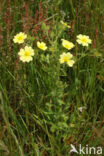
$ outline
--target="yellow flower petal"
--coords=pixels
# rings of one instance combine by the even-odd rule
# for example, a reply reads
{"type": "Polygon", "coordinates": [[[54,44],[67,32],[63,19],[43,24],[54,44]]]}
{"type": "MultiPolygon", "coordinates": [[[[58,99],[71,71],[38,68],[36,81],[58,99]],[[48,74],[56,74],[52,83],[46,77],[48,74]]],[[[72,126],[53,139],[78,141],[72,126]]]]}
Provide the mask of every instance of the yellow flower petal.
{"type": "Polygon", "coordinates": [[[62,43],[63,47],[64,47],[69,50],[73,48],[75,45],[71,42],[64,39],[62,39],[62,43]]]}
{"type": "Polygon", "coordinates": [[[75,62],[74,60],[70,60],[66,63],[71,67],[72,67],[75,62]]]}
{"type": "Polygon", "coordinates": [[[14,43],[20,43],[18,44],[24,43],[24,41],[27,37],[27,35],[25,33],[21,32],[15,36],[14,37],[13,39],[14,43]]]}
{"type": "Polygon", "coordinates": [[[38,40],[37,45],[37,47],[45,51],[47,48],[46,44],[43,42],[39,42],[38,40]]]}
{"type": "Polygon", "coordinates": [[[62,25],[63,25],[68,28],[70,28],[72,27],[65,22],[61,21],[60,21],[62,25]]]}
{"type": "Polygon", "coordinates": [[[79,34],[77,37],[77,40],[75,40],[79,43],[77,44],[81,44],[83,46],[87,46],[92,43],[92,41],[89,37],[89,36],[79,34]]]}
{"type": "Polygon", "coordinates": [[[31,57],[34,56],[34,49],[33,51],[32,47],[27,46],[26,45],[24,49],[20,49],[19,53],[17,54],[20,56],[20,60],[24,62],[27,62],[32,61],[33,58],[31,57]]]}
{"type": "Polygon", "coordinates": [[[72,60],[73,56],[70,52],[66,53],[64,51],[64,53],[60,55],[60,60],[59,58],[60,64],[65,63],[69,65],[71,68],[75,62],[76,61],[72,60]]]}

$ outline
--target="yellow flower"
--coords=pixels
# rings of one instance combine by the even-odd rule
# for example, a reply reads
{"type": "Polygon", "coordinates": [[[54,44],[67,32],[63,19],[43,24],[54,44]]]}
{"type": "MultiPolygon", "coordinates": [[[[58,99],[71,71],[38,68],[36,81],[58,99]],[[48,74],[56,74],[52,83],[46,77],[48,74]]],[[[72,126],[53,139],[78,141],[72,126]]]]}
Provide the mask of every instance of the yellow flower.
{"type": "Polygon", "coordinates": [[[64,51],[64,53],[60,55],[60,59],[59,60],[61,64],[65,63],[71,67],[72,67],[75,62],[76,61],[72,60],[73,56],[70,52],[66,53],[64,51]]]}
{"type": "Polygon", "coordinates": [[[51,47],[48,49],[52,52],[55,50],[53,49],[55,48],[51,47]]]}
{"type": "Polygon", "coordinates": [[[75,127],[75,124],[70,124],[70,127],[75,127]]]}
{"type": "Polygon", "coordinates": [[[19,33],[15,36],[14,37],[13,41],[15,42],[13,43],[19,43],[20,44],[24,42],[24,41],[27,37],[27,35],[25,33],[21,32],[19,33]]]}
{"type": "Polygon", "coordinates": [[[62,39],[62,43],[63,47],[64,47],[69,50],[72,49],[75,45],[71,42],[68,41],[64,39],[62,39]]]}
{"type": "Polygon", "coordinates": [[[60,21],[62,25],[63,25],[68,28],[70,28],[72,27],[65,22],[61,21],[60,21]]]}
{"type": "Polygon", "coordinates": [[[34,50],[31,48],[33,47],[27,46],[26,45],[24,49],[20,49],[19,53],[17,54],[20,56],[20,60],[24,62],[29,62],[33,60],[32,56],[34,56],[34,50]]]}
{"type": "Polygon", "coordinates": [[[81,113],[82,111],[87,109],[84,105],[83,107],[79,107],[78,109],[81,113]]]}
{"type": "Polygon", "coordinates": [[[37,45],[37,47],[45,51],[47,48],[46,44],[43,42],[39,42],[38,40],[37,45]]]}
{"type": "Polygon", "coordinates": [[[77,40],[76,41],[83,46],[89,46],[87,45],[91,44],[92,41],[89,37],[89,36],[79,34],[77,37],[77,40]]]}
{"type": "Polygon", "coordinates": [[[99,57],[103,56],[102,55],[102,54],[96,51],[94,54],[94,56],[99,57]]]}

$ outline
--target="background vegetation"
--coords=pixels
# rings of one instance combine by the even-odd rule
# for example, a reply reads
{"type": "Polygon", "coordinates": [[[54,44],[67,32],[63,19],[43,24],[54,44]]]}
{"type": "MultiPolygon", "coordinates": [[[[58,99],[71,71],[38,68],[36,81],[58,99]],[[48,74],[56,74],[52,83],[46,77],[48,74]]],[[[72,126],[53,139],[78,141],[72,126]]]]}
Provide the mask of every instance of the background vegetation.
{"type": "Polygon", "coordinates": [[[4,155],[15,156],[69,156],[70,144],[74,144],[77,148],[78,144],[93,146],[104,146],[104,69],[104,1],[102,0],[57,0],[28,0],[30,1],[22,0],[18,1],[6,0],[1,0],[0,3],[0,124],[0,156],[6,156],[4,155]],[[77,34],[84,34],[90,36],[93,42],[90,48],[86,49],[78,45],[71,51],[76,58],[76,62],[72,69],[67,66],[60,65],[59,60],[59,56],[63,49],[61,45],[61,37],[71,41],[76,44],[75,42],[77,34]],[[29,63],[24,63],[20,62],[17,54],[20,48],[21,47],[13,43],[13,36],[20,32],[26,32],[30,37],[30,43],[34,48],[36,52],[36,56],[33,62],[29,63]],[[47,53],[41,52],[43,51],[37,52],[36,43],[38,40],[46,42],[50,49],[47,53]],[[72,28],[64,30],[60,25],[60,20],[66,21],[72,28]],[[81,107],[86,107],[82,112],[78,109],[81,107]]]}

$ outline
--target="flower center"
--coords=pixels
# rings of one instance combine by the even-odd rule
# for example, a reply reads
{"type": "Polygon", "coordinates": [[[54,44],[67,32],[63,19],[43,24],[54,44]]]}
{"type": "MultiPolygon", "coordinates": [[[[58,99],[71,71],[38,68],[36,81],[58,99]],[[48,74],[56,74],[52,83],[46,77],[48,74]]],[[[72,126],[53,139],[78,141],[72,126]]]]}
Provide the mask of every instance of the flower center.
{"type": "Polygon", "coordinates": [[[65,58],[64,56],[64,62],[68,62],[69,60],[70,59],[66,56],[65,58]]]}
{"type": "Polygon", "coordinates": [[[67,43],[65,46],[66,48],[70,48],[70,47],[67,43]]]}
{"type": "Polygon", "coordinates": [[[44,46],[42,45],[39,46],[41,47],[39,48],[44,49],[44,46]]]}
{"type": "Polygon", "coordinates": [[[26,57],[30,56],[30,52],[29,51],[25,51],[25,55],[24,53],[25,57],[26,57]]]}
{"type": "Polygon", "coordinates": [[[82,42],[86,43],[87,42],[86,38],[82,38],[82,42]]]}
{"type": "Polygon", "coordinates": [[[63,23],[65,27],[66,25],[67,27],[67,23],[63,23]]]}
{"type": "Polygon", "coordinates": [[[20,40],[23,40],[23,38],[24,37],[20,36],[19,35],[18,40],[22,41],[20,40]]]}

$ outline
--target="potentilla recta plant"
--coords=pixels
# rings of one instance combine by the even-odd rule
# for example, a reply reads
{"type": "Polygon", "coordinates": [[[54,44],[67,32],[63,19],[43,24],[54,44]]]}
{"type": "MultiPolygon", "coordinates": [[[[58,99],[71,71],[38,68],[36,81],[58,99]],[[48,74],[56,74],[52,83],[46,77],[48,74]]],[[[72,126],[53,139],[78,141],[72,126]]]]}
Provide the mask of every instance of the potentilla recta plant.
{"type": "MultiPolygon", "coordinates": [[[[28,69],[28,73],[30,74],[24,73],[28,82],[27,86],[34,86],[29,92],[33,95],[32,98],[34,102],[34,107],[36,104],[36,110],[38,106],[39,110],[41,110],[40,117],[41,119],[41,113],[43,114],[44,118],[44,122],[48,124],[49,126],[50,131],[53,133],[61,132],[62,131],[66,133],[70,129],[69,124],[70,123],[69,118],[67,111],[69,107],[66,107],[66,105],[65,100],[63,100],[65,95],[64,91],[67,86],[67,83],[66,83],[61,80],[61,76],[62,74],[66,74],[67,75],[66,69],[70,70],[71,71],[76,71],[76,67],[78,62],[80,58],[76,56],[76,45],[80,52],[80,47],[78,46],[84,46],[86,52],[86,49],[92,41],[91,40],[88,36],[80,34],[76,36],[76,41],[72,42],[70,38],[67,39],[63,37],[64,31],[67,29],[71,29],[71,26],[66,23],[67,22],[61,21],[60,24],[54,25],[51,33],[49,34],[48,32],[49,28],[43,21],[42,25],[42,29],[46,32],[46,35],[49,40],[46,42],[44,38],[39,39],[41,40],[36,40],[35,37],[25,33],[26,32],[20,32],[14,36],[13,40],[14,44],[19,45],[20,47],[19,51],[17,52],[17,56],[19,56],[20,64],[25,66],[25,64],[28,69]],[[41,95],[41,103],[39,102],[40,98],[39,98],[41,95]]],[[[40,115],[36,113],[38,110],[34,114],[39,116],[40,115]]]]}

